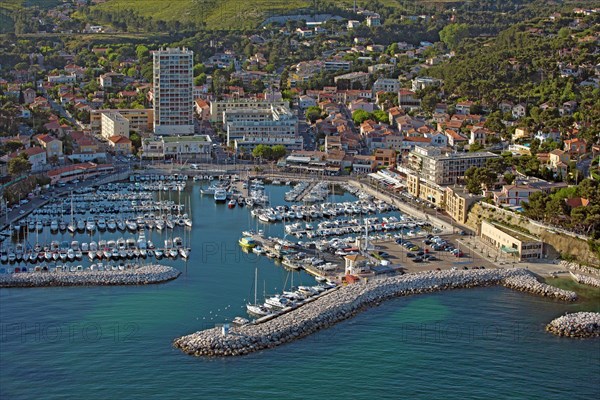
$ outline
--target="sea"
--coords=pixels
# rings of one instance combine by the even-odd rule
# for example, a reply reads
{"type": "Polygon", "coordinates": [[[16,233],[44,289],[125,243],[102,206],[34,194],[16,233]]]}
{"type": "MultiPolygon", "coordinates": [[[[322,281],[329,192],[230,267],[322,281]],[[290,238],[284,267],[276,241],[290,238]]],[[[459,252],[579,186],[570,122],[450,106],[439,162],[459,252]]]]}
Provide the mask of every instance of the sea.
{"type": "MultiPolygon", "coordinates": [[[[343,322],[292,343],[242,357],[210,359],[188,356],[171,345],[177,337],[226,322],[237,316],[245,316],[245,303],[254,301],[255,270],[258,297],[280,292],[291,284],[313,284],[315,279],[302,272],[293,274],[271,260],[242,252],[237,242],[244,229],[263,229],[267,235],[283,235],[283,224],[263,224],[251,217],[247,208],[228,209],[225,204],[216,204],[211,196],[200,196],[200,182],[190,183],[179,200],[192,206],[193,229],[176,233],[193,247],[189,261],[162,261],[181,270],[180,278],[164,284],[143,286],[0,289],[0,399],[321,399],[473,399],[492,398],[515,399],[581,399],[600,398],[600,339],[563,339],[544,332],[545,324],[564,313],[578,309],[578,305],[558,302],[499,287],[458,290],[394,299],[343,322]]],[[[285,186],[266,186],[273,204],[284,204],[285,186]]],[[[353,195],[337,193],[332,201],[354,200],[353,195]]],[[[157,244],[167,237],[153,232],[146,235],[157,244]]],[[[66,233],[57,240],[73,240],[66,233]]]]}

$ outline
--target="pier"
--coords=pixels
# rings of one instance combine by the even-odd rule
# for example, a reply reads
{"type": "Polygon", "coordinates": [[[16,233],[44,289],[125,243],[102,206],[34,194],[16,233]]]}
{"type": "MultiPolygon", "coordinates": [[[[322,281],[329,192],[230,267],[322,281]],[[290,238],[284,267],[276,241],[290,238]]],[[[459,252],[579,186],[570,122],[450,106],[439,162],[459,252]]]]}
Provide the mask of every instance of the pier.
{"type": "Polygon", "coordinates": [[[352,317],[361,311],[377,305],[386,300],[397,297],[452,289],[503,285],[513,289],[564,301],[574,301],[577,297],[575,293],[552,287],[541,283],[529,272],[523,269],[501,270],[440,271],[405,275],[365,281],[342,287],[309,303],[261,323],[252,323],[233,328],[227,332],[214,328],[201,331],[176,339],[173,345],[189,355],[212,357],[223,357],[243,355],[277,346],[298,339],[352,317]]]}

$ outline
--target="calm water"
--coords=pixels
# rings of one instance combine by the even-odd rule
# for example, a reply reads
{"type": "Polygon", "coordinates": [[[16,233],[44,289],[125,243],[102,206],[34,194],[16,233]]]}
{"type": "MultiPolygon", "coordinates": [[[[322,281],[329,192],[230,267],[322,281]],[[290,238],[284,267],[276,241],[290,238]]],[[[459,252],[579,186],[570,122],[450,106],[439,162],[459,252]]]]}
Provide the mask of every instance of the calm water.
{"type": "MultiPolygon", "coordinates": [[[[253,296],[254,269],[258,267],[260,292],[277,292],[291,279],[287,272],[267,259],[242,253],[237,243],[241,230],[258,227],[245,208],[227,209],[226,205],[216,205],[210,197],[201,199],[197,185],[186,192],[192,199],[194,226],[191,236],[193,251],[189,263],[173,262],[183,273],[179,279],[161,286],[131,287],[55,288],[25,290],[0,289],[0,399],[63,398],[232,398],[296,399],[317,398],[438,398],[453,399],[494,397],[533,399],[591,398],[600,396],[600,340],[564,340],[543,332],[545,323],[575,307],[500,288],[463,290],[393,300],[343,323],[299,341],[275,349],[236,359],[199,359],[187,356],[170,346],[174,338],[242,314],[245,302],[253,296]]],[[[274,203],[281,203],[284,187],[269,188],[274,203]]],[[[294,284],[315,282],[308,275],[295,273],[294,284]]],[[[282,232],[280,224],[267,227],[272,235],[282,232]]],[[[162,239],[156,234],[152,239],[157,243],[162,239]]]]}

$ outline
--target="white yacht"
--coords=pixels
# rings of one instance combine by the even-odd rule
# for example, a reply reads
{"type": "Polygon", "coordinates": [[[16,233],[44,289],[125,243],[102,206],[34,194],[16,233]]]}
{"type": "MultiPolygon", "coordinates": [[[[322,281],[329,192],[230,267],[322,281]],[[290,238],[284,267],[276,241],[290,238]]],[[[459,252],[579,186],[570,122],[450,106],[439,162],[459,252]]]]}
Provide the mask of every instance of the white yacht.
{"type": "Polygon", "coordinates": [[[217,202],[225,202],[227,198],[227,192],[223,189],[216,189],[214,193],[214,200],[217,202]]]}

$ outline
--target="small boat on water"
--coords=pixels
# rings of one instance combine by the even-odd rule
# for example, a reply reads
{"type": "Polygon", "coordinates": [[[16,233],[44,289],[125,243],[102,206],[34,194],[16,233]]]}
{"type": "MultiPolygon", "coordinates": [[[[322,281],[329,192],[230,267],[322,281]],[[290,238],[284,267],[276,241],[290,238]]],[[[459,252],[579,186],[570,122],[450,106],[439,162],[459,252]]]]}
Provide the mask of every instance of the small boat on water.
{"type": "Polygon", "coordinates": [[[257,244],[255,240],[250,237],[241,237],[238,242],[240,245],[241,246],[245,248],[252,248],[256,246],[257,244]]]}
{"type": "Polygon", "coordinates": [[[232,199],[232,201],[231,199],[228,203],[228,208],[230,208],[230,209],[235,207],[236,205],[236,201],[232,199]]]}
{"type": "Polygon", "coordinates": [[[227,198],[227,194],[226,190],[222,189],[216,189],[213,197],[214,197],[215,202],[225,202],[227,198]]]}

